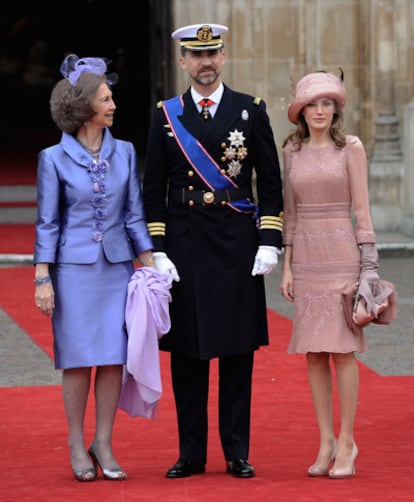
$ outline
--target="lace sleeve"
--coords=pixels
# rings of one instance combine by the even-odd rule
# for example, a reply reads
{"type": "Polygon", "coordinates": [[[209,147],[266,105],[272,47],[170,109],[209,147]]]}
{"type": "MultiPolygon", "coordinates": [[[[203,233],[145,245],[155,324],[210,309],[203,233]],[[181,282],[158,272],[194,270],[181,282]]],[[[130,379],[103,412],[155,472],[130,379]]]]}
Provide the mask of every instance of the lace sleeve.
{"type": "Polygon", "coordinates": [[[296,206],[290,182],[290,174],[292,155],[292,148],[288,143],[283,150],[283,156],[284,170],[283,174],[284,192],[284,201],[283,234],[283,245],[292,245],[294,239],[296,224],[296,206]]]}
{"type": "Polygon", "coordinates": [[[365,151],[362,142],[357,136],[352,136],[348,135],[346,147],[347,151],[347,160],[353,212],[356,220],[356,236],[358,244],[365,243],[376,243],[371,217],[369,198],[367,161],[365,151]]]}

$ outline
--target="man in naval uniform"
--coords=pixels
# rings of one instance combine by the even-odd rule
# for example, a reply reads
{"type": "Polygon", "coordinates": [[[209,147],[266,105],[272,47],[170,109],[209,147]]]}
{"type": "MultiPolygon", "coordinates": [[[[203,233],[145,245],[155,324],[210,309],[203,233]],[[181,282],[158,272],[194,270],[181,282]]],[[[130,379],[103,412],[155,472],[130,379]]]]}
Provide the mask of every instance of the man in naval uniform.
{"type": "Polygon", "coordinates": [[[208,401],[210,360],[218,358],[219,383],[218,396],[220,439],[228,473],[239,478],[254,478],[255,472],[249,460],[250,418],[253,362],[255,350],[269,343],[267,322],[264,277],[276,267],[280,253],[283,210],[281,178],[275,142],[264,100],[232,90],[222,82],[221,74],[226,58],[222,36],[228,29],[222,25],[204,24],[183,27],[173,33],[172,38],[178,41],[181,49],[180,66],[190,76],[191,86],[185,93],[157,104],[152,117],[147,148],[143,190],[147,222],[155,248],[154,256],[157,269],[174,277],[170,307],[171,330],[160,339],[160,349],[170,352],[171,373],[178,423],[179,459],[166,473],[167,478],[181,478],[205,472],[207,463],[208,401]],[[253,188],[254,170],[257,184],[253,188]]]}

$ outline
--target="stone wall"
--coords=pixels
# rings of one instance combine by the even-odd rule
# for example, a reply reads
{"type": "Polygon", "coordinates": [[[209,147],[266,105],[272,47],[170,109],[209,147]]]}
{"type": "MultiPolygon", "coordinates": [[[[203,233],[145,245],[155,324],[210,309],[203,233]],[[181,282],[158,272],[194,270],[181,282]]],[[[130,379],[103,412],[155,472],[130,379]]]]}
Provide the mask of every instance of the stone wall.
{"type": "MultiPolygon", "coordinates": [[[[291,80],[297,81],[303,74],[320,69],[336,72],[339,66],[344,69],[348,98],[345,116],[347,132],[359,135],[365,145],[370,163],[370,187],[373,203],[373,218],[377,230],[389,230],[398,228],[404,215],[402,195],[406,170],[402,148],[404,107],[414,96],[414,1],[410,0],[210,0],[173,0],[173,28],[188,24],[211,22],[229,26],[229,32],[225,37],[227,61],[223,76],[228,85],[238,90],[261,96],[267,103],[279,151],[284,138],[291,127],[286,112],[291,96],[290,90],[291,80]],[[392,153],[391,164],[387,151],[392,153]]],[[[184,90],[189,83],[181,72],[176,72],[176,93],[184,90]]]]}
{"type": "Polygon", "coordinates": [[[402,200],[403,216],[401,225],[401,229],[406,235],[414,236],[414,99],[404,108],[404,132],[403,136],[404,156],[404,166],[405,168],[404,181],[402,189],[402,200]]]}

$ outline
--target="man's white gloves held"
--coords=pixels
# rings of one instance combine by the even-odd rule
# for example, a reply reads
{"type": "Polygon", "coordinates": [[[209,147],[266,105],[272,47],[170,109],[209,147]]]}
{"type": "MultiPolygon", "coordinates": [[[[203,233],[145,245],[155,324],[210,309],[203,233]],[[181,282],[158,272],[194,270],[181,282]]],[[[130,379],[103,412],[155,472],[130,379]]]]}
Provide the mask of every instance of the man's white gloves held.
{"type": "Polygon", "coordinates": [[[171,276],[174,281],[179,282],[180,278],[176,268],[172,261],[168,258],[165,252],[153,252],[152,256],[153,256],[155,263],[155,267],[160,273],[165,274],[171,276]]]}
{"type": "Polygon", "coordinates": [[[264,275],[268,274],[275,269],[278,263],[278,255],[281,254],[281,250],[276,247],[272,246],[260,245],[256,254],[252,272],[251,271],[252,276],[259,275],[264,275]]]}
{"type": "MultiPolygon", "coordinates": [[[[275,269],[278,263],[278,255],[281,254],[281,250],[273,246],[260,245],[256,254],[253,268],[251,272],[252,276],[259,275],[264,275],[268,274],[275,269]]],[[[153,256],[155,263],[155,268],[161,273],[171,276],[175,282],[179,282],[180,280],[177,270],[174,264],[167,256],[165,252],[154,252],[152,256],[153,256]]]]}

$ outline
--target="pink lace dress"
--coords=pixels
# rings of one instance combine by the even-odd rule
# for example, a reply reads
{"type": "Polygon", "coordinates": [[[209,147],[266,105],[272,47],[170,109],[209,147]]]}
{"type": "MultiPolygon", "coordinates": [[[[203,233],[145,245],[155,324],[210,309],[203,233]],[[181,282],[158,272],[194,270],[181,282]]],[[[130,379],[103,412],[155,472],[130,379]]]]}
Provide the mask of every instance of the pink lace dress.
{"type": "Polygon", "coordinates": [[[315,149],[304,143],[299,151],[295,151],[290,143],[283,149],[284,163],[284,245],[293,245],[292,256],[292,269],[294,285],[294,313],[293,330],[287,353],[328,352],[339,353],[364,352],[366,348],[364,334],[356,336],[347,326],[341,301],[341,293],[349,281],[358,281],[360,270],[360,254],[358,243],[375,243],[375,234],[373,230],[369,204],[366,155],[362,144],[358,137],[348,135],[346,147],[338,149],[333,145],[315,149]]]}

